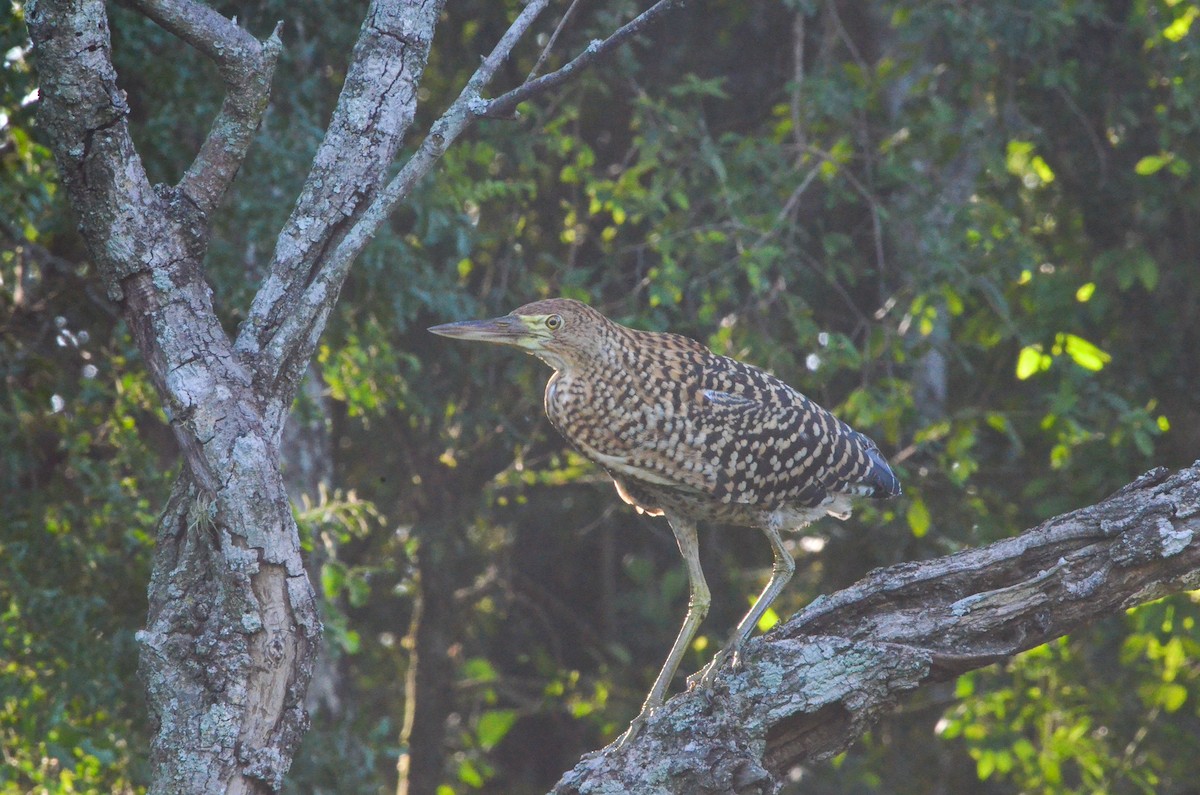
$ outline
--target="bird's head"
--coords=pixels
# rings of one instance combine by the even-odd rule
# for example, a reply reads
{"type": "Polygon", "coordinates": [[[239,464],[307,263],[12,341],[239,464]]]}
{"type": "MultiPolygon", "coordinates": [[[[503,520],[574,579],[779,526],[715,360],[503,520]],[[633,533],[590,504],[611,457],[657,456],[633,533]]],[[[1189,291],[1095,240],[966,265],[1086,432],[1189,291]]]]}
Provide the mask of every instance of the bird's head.
{"type": "Polygon", "coordinates": [[[487,342],[517,347],[541,359],[556,370],[568,369],[598,354],[606,338],[605,331],[610,322],[596,310],[574,299],[553,298],[527,304],[502,317],[485,320],[463,321],[431,327],[429,332],[452,338],[487,342]]]}

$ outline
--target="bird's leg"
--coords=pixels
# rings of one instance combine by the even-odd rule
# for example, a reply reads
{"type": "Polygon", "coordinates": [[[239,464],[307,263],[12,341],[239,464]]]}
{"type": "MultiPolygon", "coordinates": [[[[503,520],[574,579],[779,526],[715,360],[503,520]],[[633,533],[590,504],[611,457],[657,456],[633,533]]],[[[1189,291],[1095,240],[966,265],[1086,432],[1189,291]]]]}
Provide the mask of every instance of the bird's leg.
{"type": "Polygon", "coordinates": [[[738,656],[741,646],[753,631],[763,615],[793,575],[795,567],[794,560],[783,543],[777,522],[770,522],[762,529],[771,544],[774,558],[771,577],[751,608],[738,624],[727,643],[708,665],[688,680],[690,685],[698,684],[705,690],[710,690],[717,673],[725,661],[732,655],[735,665],[739,663],[738,656]]]}
{"type": "Polygon", "coordinates": [[[665,694],[678,667],[700,624],[708,613],[711,597],[700,563],[695,521],[668,515],[668,519],[685,562],[689,579],[690,593],[688,610],[678,635],[638,715],[631,723],[628,729],[617,741],[618,749],[635,738],[651,713],[663,703],[665,694]]]}

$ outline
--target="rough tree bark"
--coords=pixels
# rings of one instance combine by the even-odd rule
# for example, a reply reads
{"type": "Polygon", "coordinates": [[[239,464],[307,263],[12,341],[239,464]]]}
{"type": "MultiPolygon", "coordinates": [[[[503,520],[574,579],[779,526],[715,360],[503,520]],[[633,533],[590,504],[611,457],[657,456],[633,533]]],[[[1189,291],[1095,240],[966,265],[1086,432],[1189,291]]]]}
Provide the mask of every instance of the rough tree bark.
{"type": "Polygon", "coordinates": [[[530,0],[396,178],[384,180],[416,112],[417,92],[444,0],[371,0],[329,128],[291,215],[281,231],[266,277],[235,340],[226,335],[214,311],[204,268],[212,216],[239,170],[266,107],[275,60],[282,45],[277,33],[261,43],[229,19],[195,0],[129,0],[130,5],[215,63],[226,86],[226,99],[194,161],[176,185],[151,185],[129,134],[127,105],[112,64],[107,14],[102,0],[34,0],[25,9],[40,76],[40,119],[99,277],[128,323],[181,448],[185,467],[159,523],[147,629],[140,633],[142,672],[157,730],[151,751],[152,793],[278,791],[307,722],[303,704],[321,629],[278,459],[286,416],[351,264],[391,211],[463,131],[483,116],[511,116],[517,102],[536,97],[621,45],[679,0],[664,0],[563,67],[490,101],[480,94],[550,0],[530,0]]]}
{"type": "Polygon", "coordinates": [[[873,572],[851,588],[817,600],[773,631],[747,645],[745,668],[736,674],[726,669],[718,679],[711,702],[698,692],[687,692],[669,701],[632,744],[619,751],[590,754],[560,780],[554,793],[768,793],[777,790],[782,776],[799,764],[827,759],[848,747],[906,692],[1006,658],[1070,632],[1091,621],[1163,596],[1200,586],[1200,461],[1180,471],[1153,470],[1099,503],[1054,518],[1014,538],[931,561],[902,564],[873,572]]]}

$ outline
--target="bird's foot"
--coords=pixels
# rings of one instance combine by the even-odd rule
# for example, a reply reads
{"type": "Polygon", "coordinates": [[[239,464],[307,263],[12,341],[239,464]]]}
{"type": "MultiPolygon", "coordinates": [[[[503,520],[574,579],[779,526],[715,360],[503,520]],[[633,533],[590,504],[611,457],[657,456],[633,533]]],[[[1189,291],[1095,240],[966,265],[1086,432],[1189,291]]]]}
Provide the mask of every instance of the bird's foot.
{"type": "Polygon", "coordinates": [[[737,648],[727,647],[720,650],[705,667],[688,677],[687,682],[689,689],[700,689],[707,697],[711,699],[713,685],[718,674],[728,659],[734,672],[742,668],[741,658],[737,648]]]}
{"type": "Polygon", "coordinates": [[[621,750],[635,739],[645,725],[649,717],[654,710],[644,706],[640,714],[633,719],[627,729],[613,744],[614,750],[621,750]]]}

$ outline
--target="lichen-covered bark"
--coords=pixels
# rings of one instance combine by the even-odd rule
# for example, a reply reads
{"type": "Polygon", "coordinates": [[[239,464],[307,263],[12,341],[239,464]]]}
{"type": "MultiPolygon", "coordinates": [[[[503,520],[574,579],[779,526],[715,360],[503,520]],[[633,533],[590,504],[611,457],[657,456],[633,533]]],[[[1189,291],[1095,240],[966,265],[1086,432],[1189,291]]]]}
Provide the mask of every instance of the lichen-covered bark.
{"type": "Polygon", "coordinates": [[[946,680],[1049,641],[1098,618],[1162,596],[1200,586],[1200,464],[1175,472],[1154,470],[1100,503],[1050,520],[1014,538],[940,559],[879,569],[848,589],[819,599],[766,636],[747,644],[745,670],[721,673],[711,701],[692,691],[670,700],[649,722],[639,739],[624,748],[588,755],[556,785],[554,793],[768,793],[776,790],[783,775],[797,764],[827,759],[849,746],[905,693],[930,682],[946,680]]]}
{"type": "Polygon", "coordinates": [[[216,318],[202,268],[208,228],[203,213],[177,189],[150,185],[129,136],[125,99],[112,68],[104,3],[91,0],[48,0],[29,7],[28,22],[37,51],[41,83],[41,121],[54,149],[62,182],[78,214],[93,261],[128,323],[163,403],[188,466],[160,522],[147,628],[141,633],[142,667],[158,729],[151,753],[155,792],[242,792],[278,789],[306,723],[301,706],[319,626],[311,591],[301,563],[297,531],[278,469],[277,430],[264,418],[262,399],[216,318]]]}
{"type": "MultiPolygon", "coordinates": [[[[417,92],[444,0],[372,0],[331,124],[291,217],[280,234],[268,277],[256,296],[235,345],[216,318],[203,268],[211,217],[240,166],[267,104],[271,74],[280,43],[274,33],[264,44],[197,0],[131,0],[132,5],[217,64],[228,94],[195,161],[177,186],[150,185],[129,133],[127,105],[112,64],[107,17],[103,0],[31,0],[26,11],[41,81],[40,117],[96,269],[129,326],[167,413],[187,466],[160,521],[147,628],[140,633],[142,673],[158,728],[151,752],[153,793],[278,791],[306,724],[304,701],[321,630],[278,460],[284,420],[350,265],[387,215],[463,131],[489,108],[480,94],[549,0],[528,3],[400,174],[384,187],[383,180],[415,115],[417,92]]],[[[609,51],[640,27],[635,24],[546,81],[520,96],[530,99],[609,51]]],[[[677,5],[679,0],[661,0],[654,8],[677,5]]]]}

